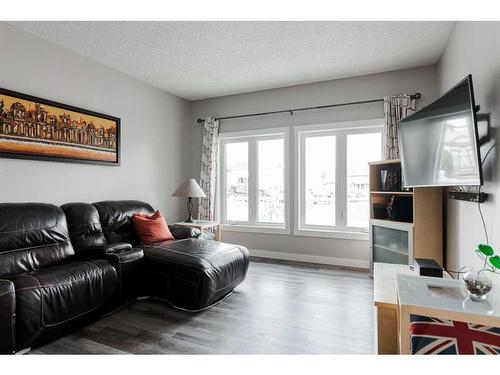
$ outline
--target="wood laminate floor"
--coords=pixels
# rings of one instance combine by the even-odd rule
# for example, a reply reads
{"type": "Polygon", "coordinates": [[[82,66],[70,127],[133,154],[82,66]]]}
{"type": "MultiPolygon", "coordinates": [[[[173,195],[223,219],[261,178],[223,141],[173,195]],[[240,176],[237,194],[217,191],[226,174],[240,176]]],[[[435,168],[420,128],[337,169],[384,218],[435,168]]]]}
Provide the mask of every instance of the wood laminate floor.
{"type": "Polygon", "coordinates": [[[237,288],[231,296],[214,307],[199,313],[190,313],[177,310],[164,303],[153,300],[142,300],[95,322],[73,333],[30,352],[34,354],[114,354],[136,353],[147,354],[353,354],[373,353],[374,348],[373,337],[373,283],[366,272],[355,270],[252,259],[246,280],[237,288]]]}

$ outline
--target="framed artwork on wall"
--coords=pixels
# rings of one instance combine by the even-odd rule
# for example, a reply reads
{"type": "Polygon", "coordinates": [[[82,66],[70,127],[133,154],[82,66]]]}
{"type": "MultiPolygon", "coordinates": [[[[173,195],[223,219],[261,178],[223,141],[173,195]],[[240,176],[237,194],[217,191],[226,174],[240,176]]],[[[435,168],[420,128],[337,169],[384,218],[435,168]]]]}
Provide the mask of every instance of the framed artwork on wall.
{"type": "Polygon", "coordinates": [[[12,91],[0,88],[0,157],[30,159],[108,165],[120,165],[120,118],[115,117],[12,91]]]}

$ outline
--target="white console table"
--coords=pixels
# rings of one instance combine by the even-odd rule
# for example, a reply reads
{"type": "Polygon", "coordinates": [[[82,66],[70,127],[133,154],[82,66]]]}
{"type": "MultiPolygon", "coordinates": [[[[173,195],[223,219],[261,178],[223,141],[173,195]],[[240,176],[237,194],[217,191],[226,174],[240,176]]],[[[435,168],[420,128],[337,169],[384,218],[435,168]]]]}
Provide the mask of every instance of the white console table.
{"type": "Polygon", "coordinates": [[[397,281],[399,321],[400,354],[410,354],[410,315],[414,314],[442,319],[472,323],[496,327],[500,327],[500,299],[495,288],[487,300],[480,302],[472,301],[468,296],[463,281],[454,279],[445,279],[404,274],[397,274],[397,281]]]}

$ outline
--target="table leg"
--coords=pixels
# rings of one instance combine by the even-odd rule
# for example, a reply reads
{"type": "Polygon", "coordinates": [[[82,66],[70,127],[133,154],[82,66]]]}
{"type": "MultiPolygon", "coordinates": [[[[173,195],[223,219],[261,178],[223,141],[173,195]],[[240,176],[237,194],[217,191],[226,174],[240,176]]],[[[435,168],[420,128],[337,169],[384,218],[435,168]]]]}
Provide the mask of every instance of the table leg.
{"type": "Polygon", "coordinates": [[[411,354],[410,351],[410,313],[408,309],[404,306],[399,306],[399,338],[400,338],[399,342],[400,354],[411,354]]]}
{"type": "Polygon", "coordinates": [[[398,354],[398,341],[399,339],[397,329],[397,310],[381,307],[376,307],[376,319],[377,329],[376,331],[377,345],[376,349],[378,354],[398,354]]]}

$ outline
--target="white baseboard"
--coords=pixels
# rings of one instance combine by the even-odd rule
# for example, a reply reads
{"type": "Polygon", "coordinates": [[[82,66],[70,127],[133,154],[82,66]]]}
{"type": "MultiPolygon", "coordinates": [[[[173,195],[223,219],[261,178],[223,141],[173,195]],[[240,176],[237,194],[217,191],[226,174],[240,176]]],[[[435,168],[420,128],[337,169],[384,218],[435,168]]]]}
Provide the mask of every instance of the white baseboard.
{"type": "Polygon", "coordinates": [[[363,260],[343,258],[312,255],[305,254],[270,251],[253,249],[249,249],[250,255],[257,257],[285,260],[310,263],[341,266],[356,268],[368,269],[370,265],[368,260],[363,260]]]}

